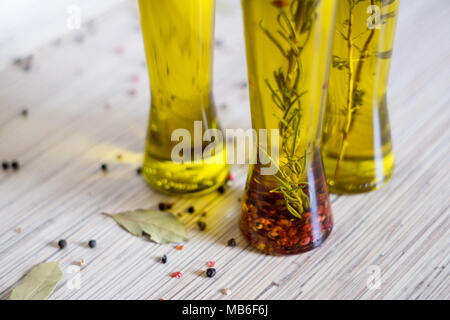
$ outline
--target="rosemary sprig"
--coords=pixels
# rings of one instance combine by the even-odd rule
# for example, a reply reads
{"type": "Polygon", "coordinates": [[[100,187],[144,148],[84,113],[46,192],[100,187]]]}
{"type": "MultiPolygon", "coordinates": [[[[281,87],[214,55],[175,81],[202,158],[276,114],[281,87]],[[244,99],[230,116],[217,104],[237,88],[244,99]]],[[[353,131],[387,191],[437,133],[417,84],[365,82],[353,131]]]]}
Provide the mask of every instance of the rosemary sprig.
{"type": "Polygon", "coordinates": [[[293,0],[287,10],[281,7],[277,19],[278,29],[275,34],[266,28],[263,20],[260,21],[260,28],[287,60],[287,68],[286,72],[281,67],[273,72],[274,86],[268,79],[264,79],[272,95],[272,101],[283,113],[279,123],[282,150],[287,160],[279,168],[279,174],[274,177],[281,184],[270,192],[281,192],[286,202],[286,207],[293,216],[301,219],[303,214],[310,206],[309,199],[304,190],[308,185],[307,181],[302,181],[306,165],[306,149],[302,156],[297,156],[299,143],[300,129],[302,122],[302,106],[301,99],[308,91],[298,93],[298,87],[303,71],[301,59],[301,54],[311,35],[311,31],[315,18],[315,12],[320,0],[293,0]]]}
{"type": "MultiPolygon", "coordinates": [[[[352,21],[354,9],[358,4],[362,3],[367,0],[348,0],[349,8],[348,19],[344,25],[347,24],[347,35],[339,31],[342,38],[347,42],[348,52],[347,63],[338,57],[333,57],[333,62],[334,66],[340,69],[344,68],[348,69],[348,86],[346,109],[346,123],[342,131],[342,141],[333,179],[336,181],[339,175],[340,170],[348,144],[348,137],[355,121],[355,117],[358,111],[363,105],[363,98],[365,94],[364,90],[360,89],[361,76],[365,61],[373,55],[369,51],[370,45],[374,38],[376,32],[375,28],[370,30],[365,31],[354,37],[353,36],[353,26],[352,21]],[[368,32],[370,32],[362,48],[358,48],[353,42],[368,32]],[[360,52],[356,69],[353,68],[354,54],[355,49],[360,52]]],[[[370,5],[373,6],[378,2],[383,7],[391,4],[397,0],[370,0],[370,5]]],[[[392,17],[391,15],[384,15],[384,19],[392,17]]]]}

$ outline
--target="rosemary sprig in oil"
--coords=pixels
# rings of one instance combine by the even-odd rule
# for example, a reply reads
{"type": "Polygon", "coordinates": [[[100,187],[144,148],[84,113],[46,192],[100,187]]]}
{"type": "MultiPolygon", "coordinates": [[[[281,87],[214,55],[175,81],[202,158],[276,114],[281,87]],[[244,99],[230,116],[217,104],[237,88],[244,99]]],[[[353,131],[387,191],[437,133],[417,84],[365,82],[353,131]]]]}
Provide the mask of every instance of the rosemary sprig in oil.
{"type": "MultiPolygon", "coordinates": [[[[362,70],[366,60],[370,58],[373,54],[369,50],[371,43],[373,40],[376,32],[375,28],[369,29],[355,36],[353,34],[353,19],[355,7],[367,0],[348,0],[349,11],[348,14],[348,19],[341,24],[347,27],[347,33],[338,32],[347,44],[348,52],[347,61],[336,56],[333,57],[333,66],[339,69],[348,68],[348,87],[346,109],[346,118],[345,125],[342,131],[342,141],[333,179],[337,180],[345,153],[348,146],[348,137],[353,126],[359,109],[363,106],[363,99],[366,92],[360,88],[362,70]],[[361,49],[354,42],[358,39],[369,33],[361,49]],[[355,59],[355,51],[359,51],[359,57],[355,59]],[[353,63],[354,61],[358,61],[355,69],[353,63]]],[[[381,7],[391,4],[397,0],[370,0],[370,5],[373,6],[377,5],[381,7]]],[[[383,19],[394,18],[395,14],[390,13],[382,16],[383,19]]],[[[376,54],[382,58],[384,53],[376,54]]]]}
{"type": "Polygon", "coordinates": [[[280,9],[277,19],[279,28],[275,34],[266,28],[263,21],[260,22],[260,28],[286,59],[287,65],[286,71],[281,67],[273,72],[273,78],[274,86],[267,78],[265,81],[272,94],[272,102],[283,112],[279,124],[282,151],[287,161],[279,165],[279,174],[274,176],[280,186],[270,192],[281,192],[286,202],[286,207],[293,216],[301,219],[304,212],[310,206],[309,199],[304,190],[308,187],[308,183],[302,180],[306,164],[306,150],[302,155],[298,155],[299,140],[302,121],[302,106],[301,99],[308,91],[299,93],[298,89],[303,70],[301,58],[302,52],[311,36],[311,30],[315,20],[315,12],[320,0],[293,0],[288,8],[273,4],[280,9]]]}

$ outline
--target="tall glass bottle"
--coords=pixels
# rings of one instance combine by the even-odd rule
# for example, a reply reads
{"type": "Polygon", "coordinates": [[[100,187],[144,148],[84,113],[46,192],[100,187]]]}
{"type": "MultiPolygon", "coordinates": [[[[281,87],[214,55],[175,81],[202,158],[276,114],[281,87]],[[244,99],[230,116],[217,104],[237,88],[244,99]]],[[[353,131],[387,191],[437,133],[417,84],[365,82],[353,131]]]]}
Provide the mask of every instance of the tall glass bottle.
{"type": "Polygon", "coordinates": [[[225,148],[218,148],[206,158],[202,157],[207,144],[202,137],[208,129],[218,129],[219,127],[212,95],[212,80],[215,0],[139,0],[142,27],[151,87],[151,107],[143,171],[143,175],[151,186],[163,192],[181,194],[202,193],[215,189],[225,181],[228,170],[225,159],[225,148]],[[182,156],[185,161],[181,163],[173,160],[172,152],[179,143],[188,141],[188,152],[182,156]],[[176,134],[173,142],[172,135],[179,128],[184,136],[176,134]]]}
{"type": "Polygon", "coordinates": [[[378,188],[390,179],[394,168],[394,162],[386,98],[387,85],[399,3],[399,0],[342,0],[338,2],[329,83],[323,132],[322,149],[327,180],[331,191],[337,193],[356,193],[365,192],[378,188]]]}
{"type": "Polygon", "coordinates": [[[331,45],[331,39],[334,22],[335,0],[242,0],[244,17],[252,123],[253,128],[257,131],[269,130],[267,141],[258,140],[257,161],[250,167],[242,207],[240,229],[252,245],[266,253],[278,255],[291,254],[308,251],[320,245],[330,234],[333,224],[331,210],[320,151],[320,135],[331,45]],[[277,168],[272,174],[264,173],[267,168],[266,162],[277,168]],[[274,152],[279,153],[276,158],[274,152]]]}

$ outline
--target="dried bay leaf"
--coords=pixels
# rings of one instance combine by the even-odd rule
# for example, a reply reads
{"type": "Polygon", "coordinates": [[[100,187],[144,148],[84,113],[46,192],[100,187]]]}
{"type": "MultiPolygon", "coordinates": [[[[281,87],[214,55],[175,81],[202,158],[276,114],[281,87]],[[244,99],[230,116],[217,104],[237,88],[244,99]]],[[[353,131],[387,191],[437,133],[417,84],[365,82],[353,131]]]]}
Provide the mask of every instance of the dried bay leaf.
{"type": "Polygon", "coordinates": [[[27,274],[19,285],[15,287],[10,296],[10,300],[45,300],[52,294],[58,282],[62,279],[63,273],[58,262],[47,262],[39,265],[35,267],[27,274]]]}
{"type": "Polygon", "coordinates": [[[140,237],[148,235],[152,241],[161,244],[184,242],[188,240],[186,229],[184,225],[173,215],[171,213],[152,210],[139,209],[134,211],[128,211],[112,215],[106,214],[111,217],[120,225],[129,232],[135,236],[140,237]]]}

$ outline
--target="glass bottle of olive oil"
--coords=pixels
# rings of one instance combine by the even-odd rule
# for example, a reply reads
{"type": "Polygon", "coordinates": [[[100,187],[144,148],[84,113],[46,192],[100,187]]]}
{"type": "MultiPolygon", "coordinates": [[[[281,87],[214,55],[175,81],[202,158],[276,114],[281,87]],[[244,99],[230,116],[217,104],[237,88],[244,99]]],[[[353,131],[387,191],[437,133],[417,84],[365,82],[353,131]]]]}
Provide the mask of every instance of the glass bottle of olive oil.
{"type": "Polygon", "coordinates": [[[322,150],[328,185],[331,191],[337,193],[359,193],[377,189],[389,180],[393,172],[394,162],[386,98],[387,85],[399,3],[399,0],[340,0],[338,3],[333,47],[322,141],[322,150]]]}
{"type": "Polygon", "coordinates": [[[257,160],[250,167],[242,207],[240,229],[252,245],[265,253],[277,255],[293,254],[307,251],[317,247],[327,238],[333,227],[332,215],[320,151],[321,127],[327,80],[336,1],[332,0],[242,0],[245,30],[252,124],[255,131],[270,130],[270,137],[265,141],[258,140],[257,160]],[[277,169],[272,173],[263,173],[268,164],[275,165],[277,169]],[[277,156],[272,155],[275,150],[277,156]]]}
{"type": "Polygon", "coordinates": [[[203,193],[214,189],[224,183],[228,170],[225,159],[225,147],[216,149],[220,151],[210,153],[207,158],[203,158],[203,152],[207,145],[203,141],[203,136],[208,129],[219,129],[219,127],[212,95],[212,80],[215,0],[139,0],[142,27],[151,87],[151,107],[143,171],[143,175],[151,186],[162,192],[180,194],[203,193]],[[172,151],[182,139],[190,139],[189,146],[189,157],[184,154],[182,163],[173,161],[172,151]],[[186,135],[182,138],[177,136],[173,139],[172,135],[178,128],[186,135]]]}

